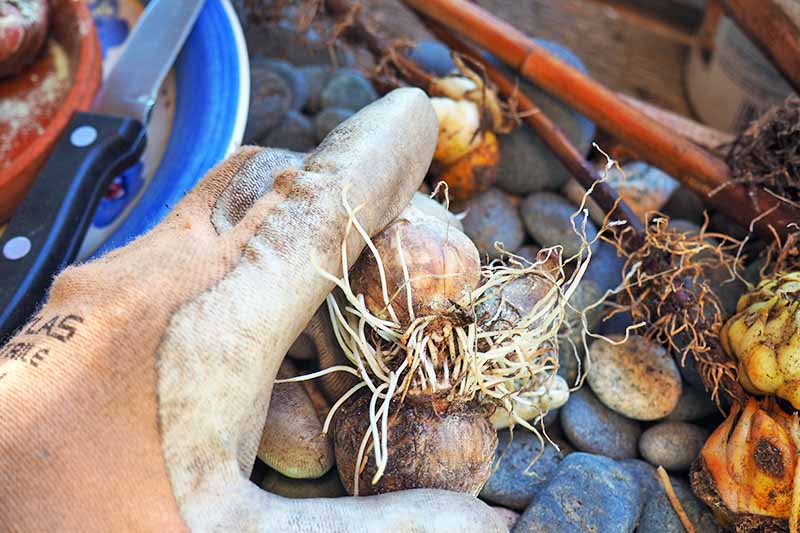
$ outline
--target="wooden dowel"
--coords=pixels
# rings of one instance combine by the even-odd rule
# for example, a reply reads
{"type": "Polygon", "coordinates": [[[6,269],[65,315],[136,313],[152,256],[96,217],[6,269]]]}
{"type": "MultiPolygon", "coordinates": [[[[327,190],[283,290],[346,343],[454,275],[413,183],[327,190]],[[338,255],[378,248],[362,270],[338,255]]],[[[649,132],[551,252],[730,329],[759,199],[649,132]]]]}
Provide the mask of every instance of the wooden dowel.
{"type": "Polygon", "coordinates": [[[759,192],[754,203],[743,187],[732,185],[718,189],[729,181],[728,167],[724,162],[640,112],[617,96],[614,92],[557,59],[516,28],[492,15],[480,7],[464,0],[404,0],[414,9],[469,39],[495,55],[522,75],[556,97],[565,101],[641,154],[644,159],[678,179],[706,199],[713,206],[746,227],[765,212],[770,212],[759,219],[756,228],[761,234],[771,238],[770,225],[783,235],[788,233],[787,225],[800,218],[797,210],[767,194],[759,192]]]}
{"type": "Polygon", "coordinates": [[[736,0],[722,0],[722,8],[760,49],[798,94],[800,94],[800,6],[790,5],[797,0],[736,0]]]}

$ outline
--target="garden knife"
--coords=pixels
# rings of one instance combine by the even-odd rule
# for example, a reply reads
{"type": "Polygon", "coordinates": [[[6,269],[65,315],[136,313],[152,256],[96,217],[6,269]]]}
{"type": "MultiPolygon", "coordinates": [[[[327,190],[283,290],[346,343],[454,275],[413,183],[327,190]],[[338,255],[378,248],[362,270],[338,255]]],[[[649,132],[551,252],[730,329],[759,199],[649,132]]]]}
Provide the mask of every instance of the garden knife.
{"type": "Polygon", "coordinates": [[[205,0],[151,0],[128,39],[125,48],[97,94],[89,112],[77,112],[71,119],[0,239],[0,345],[29,318],[45,295],[55,275],[75,259],[98,204],[114,177],[138,161],[146,145],[146,125],[160,86],[188,35],[205,0]]]}

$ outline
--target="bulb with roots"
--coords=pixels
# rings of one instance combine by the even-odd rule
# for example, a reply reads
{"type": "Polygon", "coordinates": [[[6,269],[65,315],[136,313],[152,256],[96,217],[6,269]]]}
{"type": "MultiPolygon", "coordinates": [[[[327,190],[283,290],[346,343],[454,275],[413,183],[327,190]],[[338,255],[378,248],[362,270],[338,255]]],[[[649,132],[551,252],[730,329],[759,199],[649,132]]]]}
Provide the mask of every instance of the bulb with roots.
{"type": "Polygon", "coordinates": [[[533,431],[537,430],[526,421],[564,403],[569,395],[566,385],[557,375],[557,335],[565,313],[565,296],[571,293],[585,268],[583,263],[566,282],[558,253],[555,261],[544,260],[526,264],[496,262],[481,268],[477,248],[462,232],[447,223],[410,207],[380,234],[367,240],[351,209],[350,229],[356,228],[367,241],[367,247],[343,279],[333,279],[341,289],[327,298],[337,340],[354,367],[337,367],[358,376],[361,381],[335,403],[328,418],[334,422],[335,453],[340,476],[349,493],[363,495],[415,488],[439,488],[477,494],[489,476],[498,437],[490,416],[505,411],[508,425],[519,424],[533,431]]]}

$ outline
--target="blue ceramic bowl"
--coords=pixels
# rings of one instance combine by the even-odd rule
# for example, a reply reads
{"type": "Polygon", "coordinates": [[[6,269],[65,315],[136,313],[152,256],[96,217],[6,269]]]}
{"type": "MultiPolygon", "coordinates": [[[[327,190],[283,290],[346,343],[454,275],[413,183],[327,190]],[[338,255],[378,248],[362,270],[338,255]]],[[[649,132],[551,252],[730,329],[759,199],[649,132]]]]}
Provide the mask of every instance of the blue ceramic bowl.
{"type": "MultiPolygon", "coordinates": [[[[135,205],[126,218],[92,255],[96,256],[127,243],[150,229],[164,218],[181,198],[204,176],[207,171],[239,146],[244,132],[249,101],[249,70],[246,46],[236,14],[227,0],[207,0],[174,66],[175,84],[175,105],[170,133],[163,154],[155,172],[135,205]]],[[[95,225],[100,226],[107,223],[108,213],[116,210],[112,200],[104,200],[95,219],[95,225]]],[[[100,30],[101,42],[104,36],[100,30]]]]}

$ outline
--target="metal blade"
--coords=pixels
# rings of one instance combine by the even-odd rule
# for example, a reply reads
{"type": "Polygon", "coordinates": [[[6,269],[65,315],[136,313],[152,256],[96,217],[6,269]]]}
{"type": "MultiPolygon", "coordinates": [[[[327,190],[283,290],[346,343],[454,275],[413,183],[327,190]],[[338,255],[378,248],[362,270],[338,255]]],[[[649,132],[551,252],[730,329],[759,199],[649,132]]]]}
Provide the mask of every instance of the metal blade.
{"type": "Polygon", "coordinates": [[[203,5],[205,0],[151,0],[142,14],[129,38],[121,55],[102,85],[92,105],[92,111],[111,115],[133,117],[146,124],[157,95],[157,91],[183,45],[203,5]]]}

